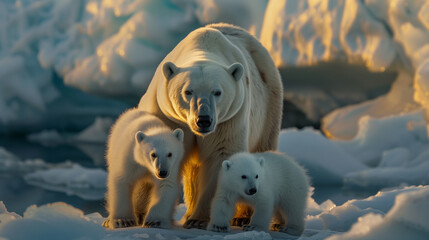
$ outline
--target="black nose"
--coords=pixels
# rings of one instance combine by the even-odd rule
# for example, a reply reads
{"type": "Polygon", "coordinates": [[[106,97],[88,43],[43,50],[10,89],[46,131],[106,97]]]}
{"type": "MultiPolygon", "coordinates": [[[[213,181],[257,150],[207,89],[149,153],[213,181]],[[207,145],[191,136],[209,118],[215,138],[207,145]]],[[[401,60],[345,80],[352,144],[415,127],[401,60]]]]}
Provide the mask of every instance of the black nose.
{"type": "Polygon", "coordinates": [[[202,116],[198,116],[197,123],[198,127],[202,128],[206,128],[210,126],[211,126],[212,120],[210,117],[211,116],[204,115],[202,116]]]}
{"type": "Polygon", "coordinates": [[[251,188],[249,191],[249,195],[252,195],[256,193],[257,192],[256,188],[251,188]]]}
{"type": "Polygon", "coordinates": [[[159,176],[160,178],[164,178],[167,177],[168,173],[168,171],[159,171],[158,177],[159,176]]]}

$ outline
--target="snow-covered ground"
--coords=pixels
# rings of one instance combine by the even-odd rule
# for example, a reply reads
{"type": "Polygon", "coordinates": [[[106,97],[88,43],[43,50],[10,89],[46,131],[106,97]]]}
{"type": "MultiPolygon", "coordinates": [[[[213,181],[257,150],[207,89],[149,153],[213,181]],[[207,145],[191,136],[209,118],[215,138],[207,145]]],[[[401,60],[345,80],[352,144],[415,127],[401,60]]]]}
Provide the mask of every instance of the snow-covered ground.
{"type": "MultiPolygon", "coordinates": [[[[114,118],[127,107],[136,105],[147,86],[158,63],[188,32],[207,23],[224,21],[242,26],[258,37],[271,54],[282,75],[285,85],[285,99],[292,103],[313,122],[321,122],[321,129],[284,129],[280,135],[279,150],[292,156],[307,169],[314,187],[333,185],[354,191],[363,190],[382,191],[366,199],[355,199],[338,206],[329,200],[319,204],[309,198],[307,226],[302,239],[429,239],[429,133],[429,2],[424,0],[275,0],[133,0],[114,1],[108,0],[6,0],[0,2],[0,133],[24,133],[29,141],[49,146],[73,145],[92,157],[95,166],[104,166],[104,142],[114,118]]],[[[292,237],[278,233],[241,232],[238,228],[228,235],[199,230],[186,230],[179,227],[169,230],[135,228],[123,230],[105,230],[100,225],[104,217],[97,213],[86,215],[80,210],[64,203],[53,203],[42,206],[29,206],[22,216],[8,212],[6,206],[0,203],[0,239],[78,239],[82,237],[97,239],[280,239],[292,237]]],[[[0,177],[10,174],[18,175],[31,185],[87,199],[103,199],[106,173],[102,168],[83,166],[69,161],[52,163],[39,158],[21,159],[0,146],[0,177]]],[[[179,205],[176,220],[180,219],[186,209],[179,205]]]]}
{"type": "MultiPolygon", "coordinates": [[[[429,235],[429,227],[427,219],[429,212],[429,188],[425,186],[399,188],[380,192],[366,199],[349,201],[338,207],[329,200],[319,205],[310,199],[305,231],[299,239],[310,239],[314,240],[323,239],[402,239],[425,240],[429,235]]],[[[59,202],[40,206],[29,206],[22,216],[8,212],[6,206],[0,201],[0,237],[11,239],[121,239],[195,239],[203,240],[220,239],[297,239],[289,235],[275,232],[243,232],[234,227],[230,234],[222,234],[196,229],[186,230],[177,226],[169,230],[134,227],[129,229],[107,230],[102,227],[103,217],[97,213],[84,215],[82,211],[64,203],[59,202]]],[[[180,219],[185,211],[184,204],[177,206],[176,222],[180,219]]]]}

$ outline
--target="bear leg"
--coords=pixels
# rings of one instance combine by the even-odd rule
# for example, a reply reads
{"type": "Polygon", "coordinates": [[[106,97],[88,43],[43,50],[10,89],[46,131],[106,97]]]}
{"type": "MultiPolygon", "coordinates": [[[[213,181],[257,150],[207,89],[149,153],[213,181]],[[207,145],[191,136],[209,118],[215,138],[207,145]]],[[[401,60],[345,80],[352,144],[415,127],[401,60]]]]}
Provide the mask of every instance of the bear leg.
{"type": "Polygon", "coordinates": [[[145,217],[147,213],[148,207],[150,203],[150,198],[153,193],[153,183],[146,181],[143,179],[136,183],[135,189],[134,187],[133,199],[134,213],[137,219],[137,225],[142,225],[145,217]]]}
{"type": "Polygon", "coordinates": [[[134,215],[133,210],[131,198],[134,185],[127,181],[121,181],[121,179],[109,175],[108,185],[107,200],[107,204],[109,213],[109,217],[102,225],[109,228],[118,228],[135,226],[136,224],[134,215]]]}
{"type": "Polygon", "coordinates": [[[248,206],[244,204],[237,204],[236,211],[236,213],[234,217],[231,221],[231,225],[233,226],[237,226],[241,227],[250,223],[250,220],[253,213],[253,210],[248,206]]]}
{"type": "Polygon", "coordinates": [[[252,217],[249,225],[244,225],[242,230],[247,231],[258,230],[267,231],[273,214],[273,209],[274,205],[273,202],[261,201],[256,201],[255,206],[254,213],[252,217]]]}
{"type": "MultiPolygon", "coordinates": [[[[211,202],[213,198],[216,189],[217,181],[218,174],[213,174],[212,170],[213,168],[208,164],[200,166],[199,179],[198,177],[199,182],[198,189],[198,199],[194,210],[191,216],[187,220],[184,224],[183,227],[188,229],[191,228],[206,229],[210,216],[211,202]],[[207,180],[207,176],[210,176],[207,180]]],[[[216,159],[212,159],[213,161],[216,159]]]]}
{"type": "Polygon", "coordinates": [[[143,227],[169,228],[171,227],[173,211],[177,201],[179,187],[177,183],[163,183],[162,185],[159,183],[154,185],[153,193],[151,199],[151,206],[143,223],[143,227]]]}

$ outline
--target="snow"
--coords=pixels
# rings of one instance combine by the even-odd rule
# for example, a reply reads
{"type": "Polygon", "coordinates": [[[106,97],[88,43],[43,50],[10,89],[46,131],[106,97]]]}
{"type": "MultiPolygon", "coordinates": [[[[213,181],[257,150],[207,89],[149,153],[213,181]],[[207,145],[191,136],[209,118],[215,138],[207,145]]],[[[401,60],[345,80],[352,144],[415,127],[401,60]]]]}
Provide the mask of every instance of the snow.
{"type": "Polygon", "coordinates": [[[105,230],[101,225],[91,221],[91,220],[83,215],[83,212],[69,205],[59,202],[38,207],[34,205],[27,208],[22,218],[0,223],[0,237],[7,239],[80,239],[101,239],[105,234],[105,230]]]}
{"type": "MultiPolygon", "coordinates": [[[[338,207],[328,201],[320,205],[312,204],[314,209],[307,216],[305,233],[299,239],[392,239],[403,239],[409,237],[413,239],[425,239],[429,231],[429,226],[427,221],[429,201],[429,188],[425,186],[414,186],[382,191],[373,196],[360,200],[351,200],[338,207]]],[[[27,208],[22,217],[14,213],[8,212],[5,206],[0,201],[0,219],[8,219],[0,222],[0,237],[18,239],[38,238],[49,239],[77,239],[81,237],[96,239],[195,239],[203,240],[214,239],[295,239],[290,235],[274,232],[265,233],[256,231],[244,232],[234,227],[230,234],[217,233],[196,229],[184,229],[176,226],[172,229],[160,229],[135,227],[126,229],[108,230],[100,226],[104,218],[98,213],[84,215],[80,210],[61,202],[44,205],[38,207],[34,205],[27,208]],[[23,227],[27,231],[22,231],[23,227]]],[[[177,207],[179,212],[184,212],[185,208],[183,204],[177,207]]],[[[175,218],[177,222],[181,215],[179,214],[175,218]]]]}

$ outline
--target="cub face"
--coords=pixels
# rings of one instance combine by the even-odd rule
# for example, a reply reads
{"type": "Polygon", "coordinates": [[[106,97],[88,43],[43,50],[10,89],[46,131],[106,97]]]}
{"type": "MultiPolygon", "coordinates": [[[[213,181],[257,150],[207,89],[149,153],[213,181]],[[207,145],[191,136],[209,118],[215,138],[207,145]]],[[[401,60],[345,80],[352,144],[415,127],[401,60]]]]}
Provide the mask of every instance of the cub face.
{"type": "Polygon", "coordinates": [[[228,160],[223,161],[222,166],[222,171],[220,175],[220,183],[224,187],[235,192],[244,197],[249,197],[257,193],[259,189],[259,183],[263,176],[263,172],[264,158],[255,158],[249,154],[235,154],[228,160]]]}
{"type": "Polygon", "coordinates": [[[144,157],[136,159],[138,163],[146,167],[151,171],[153,175],[159,179],[164,179],[168,177],[171,171],[172,166],[176,163],[181,161],[184,151],[183,142],[184,134],[181,129],[175,129],[174,131],[167,133],[163,133],[151,135],[147,135],[140,131],[135,134],[135,140],[138,145],[138,149],[144,157]]]}
{"type": "Polygon", "coordinates": [[[226,68],[217,64],[205,62],[189,67],[179,68],[171,62],[166,62],[163,66],[163,74],[168,83],[167,92],[169,98],[171,102],[173,117],[183,122],[186,122],[194,134],[204,136],[209,134],[215,131],[217,124],[221,123],[229,119],[237,113],[244,101],[245,95],[242,78],[244,74],[243,66],[239,63],[235,63],[226,68]]]}

